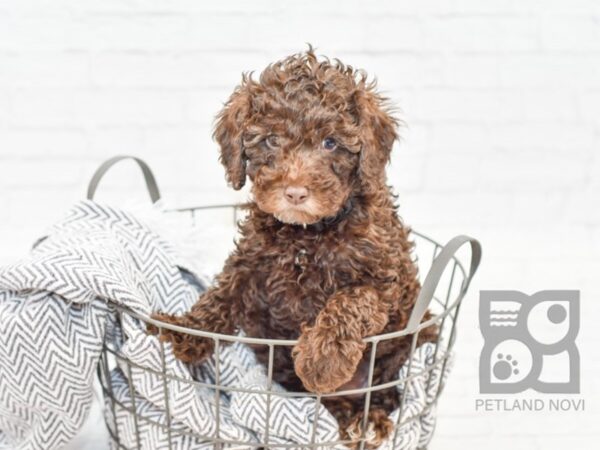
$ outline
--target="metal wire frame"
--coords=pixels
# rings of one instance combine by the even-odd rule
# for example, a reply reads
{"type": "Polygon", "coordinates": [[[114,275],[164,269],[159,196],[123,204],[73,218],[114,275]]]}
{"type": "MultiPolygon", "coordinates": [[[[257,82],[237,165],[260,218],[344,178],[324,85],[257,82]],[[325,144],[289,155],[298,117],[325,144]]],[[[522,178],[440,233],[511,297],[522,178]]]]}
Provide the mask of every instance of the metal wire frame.
{"type": "MultiPolygon", "coordinates": [[[[104,342],[98,367],[98,374],[104,397],[111,411],[112,423],[108,420],[109,415],[105,414],[107,428],[114,448],[123,449],[140,449],[145,448],[140,435],[140,423],[145,422],[163,430],[168,435],[168,449],[174,448],[173,438],[177,436],[188,436],[219,449],[225,446],[229,448],[331,448],[350,443],[346,441],[316,442],[316,432],[319,419],[319,407],[323,399],[333,396],[365,394],[363,433],[358,445],[361,450],[366,446],[365,432],[372,393],[379,390],[387,389],[401,385],[406,386],[409,381],[437,369],[443,374],[456,336],[456,321],[462,300],[470,281],[462,261],[453,254],[448,277],[445,281],[445,290],[441,280],[429,308],[434,312],[432,319],[422,322],[418,327],[365,338],[364,342],[370,346],[368,382],[366,387],[325,394],[317,394],[306,392],[275,391],[272,386],[274,353],[276,347],[293,347],[297,340],[279,340],[227,335],[185,328],[162,322],[120,306],[114,306],[117,322],[121,324],[127,315],[143,323],[155,325],[161,333],[166,329],[212,339],[215,345],[215,369],[216,375],[214,383],[182,379],[166,372],[164,344],[160,343],[161,357],[161,370],[157,371],[137,364],[120,354],[117,340],[108,338],[104,342]],[[257,443],[224,439],[220,434],[220,393],[237,392],[267,395],[265,434],[263,442],[257,443]],[[268,383],[267,390],[252,389],[222,385],[220,381],[219,353],[223,344],[236,342],[267,346],[269,351],[267,370],[268,383]],[[216,409],[216,430],[213,436],[201,435],[183,427],[173,427],[169,401],[169,380],[214,390],[216,409]],[[286,444],[270,442],[269,435],[271,396],[314,398],[317,406],[309,442],[300,444],[286,444]],[[410,357],[408,363],[407,376],[379,385],[372,385],[377,345],[382,341],[398,338],[412,334],[410,357]],[[140,414],[136,407],[136,395],[132,380],[132,368],[154,374],[162,378],[165,406],[166,424],[140,414]],[[412,365],[419,331],[434,324],[439,327],[439,337],[433,354],[422,371],[414,372],[412,365]],[[111,379],[111,369],[115,367],[118,361],[121,368],[126,367],[128,390],[131,406],[125,404],[115,396],[111,379]],[[121,437],[117,420],[117,409],[126,410],[134,418],[135,444],[127,446],[121,437]]],[[[397,432],[407,424],[422,417],[435,406],[443,388],[441,377],[437,387],[430,385],[432,376],[429,376],[426,388],[428,399],[422,411],[414,417],[404,419],[405,391],[401,393],[400,405],[392,442],[396,441],[397,432]]],[[[194,224],[198,212],[210,210],[231,209],[234,223],[238,221],[240,205],[213,205],[176,209],[169,212],[188,214],[194,224]]],[[[424,234],[412,231],[417,248],[427,245],[433,247],[431,264],[444,247],[424,234]]],[[[125,339],[121,328],[121,340],[125,339]]]]}

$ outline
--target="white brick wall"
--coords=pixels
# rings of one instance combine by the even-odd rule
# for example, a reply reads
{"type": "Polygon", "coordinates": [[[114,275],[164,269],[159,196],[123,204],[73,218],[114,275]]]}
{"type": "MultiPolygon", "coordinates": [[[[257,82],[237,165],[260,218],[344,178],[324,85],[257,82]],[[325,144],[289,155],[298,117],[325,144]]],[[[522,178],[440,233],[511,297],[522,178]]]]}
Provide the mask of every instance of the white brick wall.
{"type": "MultiPolygon", "coordinates": [[[[155,170],[166,200],[175,205],[238,200],[246,196],[227,189],[211,136],[211,120],[245,70],[257,69],[312,42],[321,52],[377,74],[380,86],[399,107],[407,125],[388,174],[400,195],[402,216],[417,228],[442,240],[462,232],[481,238],[484,246],[484,263],[462,311],[456,368],[440,407],[441,418],[432,449],[528,449],[596,448],[600,435],[598,327],[594,321],[600,312],[600,139],[600,3],[596,0],[520,0],[332,1],[281,2],[272,0],[202,2],[195,0],[0,0],[0,263],[8,263],[26,252],[33,239],[70,203],[83,196],[86,181],[100,161],[116,153],[133,153],[146,159],[155,170]],[[477,359],[482,342],[477,326],[477,289],[537,290],[553,288],[582,289],[582,326],[578,341],[582,356],[582,395],[587,401],[585,414],[503,413],[476,413],[477,359]]],[[[125,165],[109,176],[100,196],[118,202],[126,191],[133,197],[145,198],[137,172],[125,165]]],[[[77,448],[99,448],[83,436],[77,448]]]]}

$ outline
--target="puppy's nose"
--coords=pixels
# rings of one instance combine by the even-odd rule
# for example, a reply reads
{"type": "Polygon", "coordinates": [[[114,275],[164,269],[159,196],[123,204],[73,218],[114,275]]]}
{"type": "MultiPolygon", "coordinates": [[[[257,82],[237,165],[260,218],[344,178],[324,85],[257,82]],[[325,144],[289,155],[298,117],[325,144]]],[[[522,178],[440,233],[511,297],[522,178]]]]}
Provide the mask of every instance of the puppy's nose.
{"type": "Polygon", "coordinates": [[[303,203],[308,197],[308,190],[306,187],[298,186],[289,186],[285,189],[284,193],[287,200],[288,201],[293,204],[296,205],[303,203]]]}

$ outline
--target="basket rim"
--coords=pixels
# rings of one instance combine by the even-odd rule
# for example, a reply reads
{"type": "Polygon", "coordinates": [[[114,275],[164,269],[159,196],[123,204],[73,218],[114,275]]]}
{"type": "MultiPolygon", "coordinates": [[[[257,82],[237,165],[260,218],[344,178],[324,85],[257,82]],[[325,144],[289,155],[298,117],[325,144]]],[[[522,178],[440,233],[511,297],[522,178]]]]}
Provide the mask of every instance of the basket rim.
{"type": "MultiPolygon", "coordinates": [[[[217,333],[175,325],[154,319],[146,314],[134,311],[121,305],[119,309],[145,323],[153,325],[160,329],[165,329],[198,337],[210,338],[216,341],[237,342],[248,344],[272,346],[295,346],[299,339],[291,340],[260,338],[217,333]]],[[[461,287],[454,300],[445,307],[443,311],[428,320],[421,323],[412,329],[406,328],[396,331],[367,337],[362,339],[362,343],[376,345],[378,342],[398,338],[416,333],[444,319],[448,314],[460,304],[465,293],[467,274],[463,264],[457,256],[453,254],[452,258],[462,275],[461,287]]],[[[173,208],[166,209],[165,212],[178,213],[220,209],[231,209],[236,211],[245,205],[239,204],[220,204],[173,208]]],[[[445,247],[432,238],[411,228],[410,233],[434,245],[436,251],[445,247]]]]}
{"type": "MultiPolygon", "coordinates": [[[[248,344],[272,346],[293,346],[299,343],[298,339],[294,340],[273,339],[263,338],[256,338],[239,335],[230,335],[211,332],[179,326],[154,319],[145,314],[136,312],[124,306],[118,306],[118,309],[146,323],[153,325],[160,329],[166,329],[180,333],[200,337],[210,338],[218,341],[237,342],[248,344]]],[[[366,344],[372,343],[372,344],[413,334],[442,320],[460,303],[461,298],[459,297],[440,313],[428,320],[423,322],[417,327],[413,329],[406,328],[393,332],[370,336],[362,339],[362,342],[366,344]]]]}

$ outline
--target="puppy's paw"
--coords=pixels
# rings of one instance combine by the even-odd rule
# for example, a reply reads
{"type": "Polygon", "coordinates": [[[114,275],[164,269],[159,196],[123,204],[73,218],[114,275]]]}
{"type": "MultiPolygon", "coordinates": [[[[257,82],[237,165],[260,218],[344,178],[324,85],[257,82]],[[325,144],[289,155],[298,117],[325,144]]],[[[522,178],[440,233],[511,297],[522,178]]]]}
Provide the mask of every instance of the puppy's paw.
{"type": "MultiPolygon", "coordinates": [[[[212,355],[214,348],[214,343],[212,339],[187,334],[174,331],[164,328],[160,329],[156,325],[148,324],[147,329],[150,334],[158,335],[160,340],[171,344],[174,354],[176,358],[186,363],[194,364],[202,362],[212,355]]],[[[179,326],[191,328],[185,317],[181,317],[159,313],[151,315],[153,319],[179,326]]]]}
{"type": "Polygon", "coordinates": [[[365,345],[361,340],[354,340],[347,337],[343,338],[337,333],[327,330],[322,330],[317,327],[306,327],[300,337],[299,342],[294,348],[292,354],[294,359],[295,371],[303,383],[304,387],[310,392],[325,393],[333,392],[338,388],[351,380],[362,358],[365,345]]]}
{"type": "Polygon", "coordinates": [[[343,439],[350,441],[349,448],[357,448],[361,440],[365,441],[365,447],[369,449],[373,449],[377,448],[392,434],[394,427],[393,423],[386,413],[383,409],[374,409],[369,412],[367,420],[367,426],[363,433],[363,424],[364,412],[361,412],[355,416],[345,430],[341,430],[343,439]]]}

